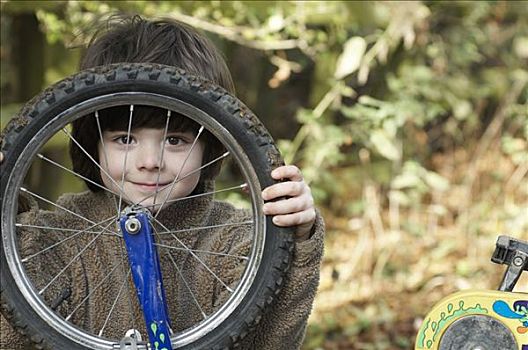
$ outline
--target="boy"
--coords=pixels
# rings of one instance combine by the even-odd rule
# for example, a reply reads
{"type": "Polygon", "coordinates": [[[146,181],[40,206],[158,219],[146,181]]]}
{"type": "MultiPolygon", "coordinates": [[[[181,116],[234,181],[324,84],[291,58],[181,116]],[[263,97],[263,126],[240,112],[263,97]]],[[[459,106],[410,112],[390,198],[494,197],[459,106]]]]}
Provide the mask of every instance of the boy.
{"type": "MultiPolygon", "coordinates": [[[[128,202],[137,202],[160,189],[160,193],[142,203],[158,215],[158,219],[174,230],[184,227],[242,221],[245,213],[204,196],[160,208],[164,201],[207,192],[212,187],[219,165],[196,173],[179,182],[171,190],[169,185],[180,173],[185,174],[214,158],[221,150],[217,140],[207,132],[192,146],[199,132],[197,124],[179,116],[172,117],[166,133],[164,127],[166,111],[151,107],[137,107],[129,135],[127,112],[121,108],[110,108],[100,112],[100,125],[94,125],[94,118],[81,118],[73,124],[72,136],[99,162],[100,168],[88,162],[81,150],[73,144],[70,149],[74,171],[118,194],[122,186],[128,202]],[[163,158],[160,163],[160,144],[164,145],[163,158]],[[121,166],[126,163],[125,177],[121,166]],[[109,118],[119,114],[124,114],[119,118],[109,118]],[[103,137],[99,141],[99,128],[103,137]]],[[[263,208],[265,215],[273,215],[273,222],[278,226],[295,226],[295,245],[291,267],[286,276],[284,285],[275,304],[262,318],[256,330],[246,336],[240,344],[243,349],[294,349],[300,347],[318,283],[324,229],[322,219],[316,215],[309,187],[305,184],[299,169],[294,166],[282,166],[271,172],[272,178],[286,180],[263,190],[262,196],[267,202],[263,208]],[[283,197],[287,199],[271,201],[283,197]]],[[[233,83],[225,63],[212,44],[192,29],[182,24],[168,21],[148,22],[136,16],[124,20],[104,34],[94,37],[81,63],[81,69],[121,62],[145,62],[172,65],[208,79],[234,93],[233,83]]],[[[68,273],[61,276],[53,287],[58,292],[73,285],[70,298],[64,306],[75,305],[84,298],[88,286],[105,274],[109,266],[117,266],[115,256],[108,254],[98,257],[97,263],[86,259],[76,262],[68,273]]],[[[114,198],[87,181],[90,192],[65,196],[61,200],[61,205],[99,221],[115,211],[114,198]]],[[[192,288],[199,291],[197,297],[207,314],[226,298],[225,289],[219,288],[210,274],[205,273],[195,262],[187,263],[185,272],[192,288]]],[[[219,230],[205,238],[198,234],[182,237],[186,245],[198,250],[247,252],[247,241],[233,239],[237,232],[219,230]]],[[[179,300],[178,305],[171,305],[171,314],[185,315],[172,324],[175,331],[185,329],[201,319],[192,300],[182,300],[181,287],[169,279],[166,286],[168,300],[179,300]]],[[[66,218],[40,211],[34,205],[30,210],[20,214],[20,221],[63,227],[66,218]]],[[[99,315],[108,305],[89,305],[73,316],[75,322],[96,329],[104,322],[99,315]]],[[[0,348],[23,348],[26,339],[13,331],[2,316],[2,331],[0,348]]],[[[38,251],[48,237],[33,231],[21,232],[22,249],[38,251]]],[[[110,334],[128,321],[125,302],[120,300],[116,313],[107,329],[110,334]]],[[[223,281],[238,279],[236,267],[220,266],[218,273],[223,281]]],[[[96,246],[96,250],[108,252],[118,245],[116,237],[108,237],[96,246]]],[[[69,261],[75,250],[60,247],[54,254],[60,260],[69,261]]],[[[41,264],[27,265],[28,274],[47,275],[41,264]]],[[[115,285],[101,288],[102,300],[115,293],[115,285]]],[[[81,247],[88,243],[84,241],[75,242],[81,247]]],[[[51,276],[42,276],[43,280],[49,280],[51,276]]],[[[175,261],[181,266],[185,261],[175,261]]],[[[68,222],[76,221],[69,217],[68,222]]]]}

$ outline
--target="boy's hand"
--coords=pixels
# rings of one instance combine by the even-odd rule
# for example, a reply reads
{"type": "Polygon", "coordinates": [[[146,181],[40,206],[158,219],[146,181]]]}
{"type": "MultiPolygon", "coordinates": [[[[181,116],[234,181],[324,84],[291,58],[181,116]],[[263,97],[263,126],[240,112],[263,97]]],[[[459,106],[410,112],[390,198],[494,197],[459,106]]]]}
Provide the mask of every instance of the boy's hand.
{"type": "Polygon", "coordinates": [[[264,204],[263,210],[265,215],[274,215],[273,219],[273,223],[278,226],[284,227],[297,226],[296,231],[296,237],[297,241],[302,241],[308,239],[315,220],[316,214],[314,207],[314,203],[309,186],[304,181],[301,172],[295,165],[277,167],[271,173],[272,178],[279,180],[288,180],[270,186],[263,190],[262,194],[264,201],[270,201],[277,198],[286,197],[273,202],[268,202],[264,204]]]}

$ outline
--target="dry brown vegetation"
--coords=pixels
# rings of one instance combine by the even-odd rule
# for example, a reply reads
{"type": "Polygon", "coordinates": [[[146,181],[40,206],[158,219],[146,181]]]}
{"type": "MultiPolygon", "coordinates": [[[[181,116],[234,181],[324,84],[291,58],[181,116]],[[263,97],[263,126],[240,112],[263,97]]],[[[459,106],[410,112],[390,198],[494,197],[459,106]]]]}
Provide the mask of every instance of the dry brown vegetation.
{"type": "MultiPolygon", "coordinates": [[[[437,156],[434,160],[438,172],[450,180],[452,187],[418,213],[400,212],[401,227],[394,229],[390,226],[390,211],[383,204],[379,188],[372,184],[365,186],[363,195],[369,206],[364,216],[353,218],[335,217],[330,210],[324,212],[328,228],[325,255],[319,292],[311,319],[305,349],[410,349],[414,347],[414,338],[422,319],[439,300],[453,292],[465,289],[497,289],[505,268],[489,262],[498,234],[507,234],[517,238],[528,240],[528,232],[522,229],[522,222],[528,221],[528,180],[526,176],[527,164],[517,167],[496,149],[487,151],[476,167],[468,162],[468,151],[460,150],[448,155],[437,156]],[[431,207],[435,203],[450,209],[442,215],[435,214],[431,207]],[[469,171],[473,177],[474,181],[468,179],[469,171]],[[524,176],[515,177],[522,172],[524,176]]],[[[516,290],[528,292],[528,277],[526,273],[518,283],[516,290]]]]}

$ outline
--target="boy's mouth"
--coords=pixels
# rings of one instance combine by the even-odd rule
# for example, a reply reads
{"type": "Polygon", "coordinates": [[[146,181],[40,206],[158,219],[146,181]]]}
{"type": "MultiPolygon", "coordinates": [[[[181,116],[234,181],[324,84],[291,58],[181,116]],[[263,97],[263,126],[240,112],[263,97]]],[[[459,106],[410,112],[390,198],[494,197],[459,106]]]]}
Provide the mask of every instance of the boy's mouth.
{"type": "Polygon", "coordinates": [[[170,185],[171,182],[163,182],[158,183],[146,182],[139,182],[129,181],[133,184],[143,189],[148,190],[156,190],[156,188],[160,189],[164,187],[165,186],[170,185]]]}

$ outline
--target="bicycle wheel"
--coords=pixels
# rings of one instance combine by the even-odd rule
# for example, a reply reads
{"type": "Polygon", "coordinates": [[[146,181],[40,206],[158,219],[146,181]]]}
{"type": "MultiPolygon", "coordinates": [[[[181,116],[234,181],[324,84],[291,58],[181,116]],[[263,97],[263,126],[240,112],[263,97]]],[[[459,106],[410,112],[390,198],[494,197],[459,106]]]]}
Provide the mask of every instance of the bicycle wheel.
{"type": "MultiPolygon", "coordinates": [[[[4,317],[40,349],[117,349],[126,335],[143,335],[143,341],[138,342],[138,349],[150,349],[145,340],[145,327],[134,291],[122,236],[113,225],[126,204],[149,203],[155,211],[153,223],[173,328],[169,338],[174,349],[231,348],[255,327],[266,308],[276,298],[289,265],[293,243],[291,231],[274,225],[262,212],[261,190],[275,182],[270,176],[271,169],[283,164],[279,153],[267,131],[247,107],[220,87],[173,67],[153,64],[117,64],[83,71],[59,82],[30,101],[3,131],[2,148],[5,158],[1,168],[1,203],[2,225],[1,264],[1,306],[4,317]],[[105,113],[115,119],[111,110],[129,110],[128,131],[129,139],[135,113],[140,110],[163,110],[167,115],[164,140],[171,114],[198,127],[186,159],[205,132],[221,143],[219,155],[213,159],[202,159],[201,167],[193,171],[204,175],[213,164],[225,163],[217,177],[216,189],[209,186],[211,181],[199,181],[195,191],[174,199],[168,183],[160,184],[159,170],[154,190],[142,199],[128,198],[125,182],[126,156],[122,169],[123,182],[113,181],[114,187],[90,179],[88,173],[78,169],[55,150],[56,144],[72,143],[74,157],[87,157],[104,179],[111,165],[108,161],[101,123],[105,113]],[[92,151],[83,148],[72,129],[76,126],[97,125],[99,141],[104,156],[94,157],[92,151]],[[40,169],[54,179],[42,187],[32,174],[40,169]],[[190,210],[198,202],[198,209],[205,205],[207,210],[190,210]],[[91,191],[83,191],[86,183],[91,191]],[[65,192],[80,192],[61,196],[65,192]]],[[[174,183],[190,175],[191,171],[174,177],[174,183]]],[[[157,154],[161,163],[164,158],[162,146],[157,154]]]]}

